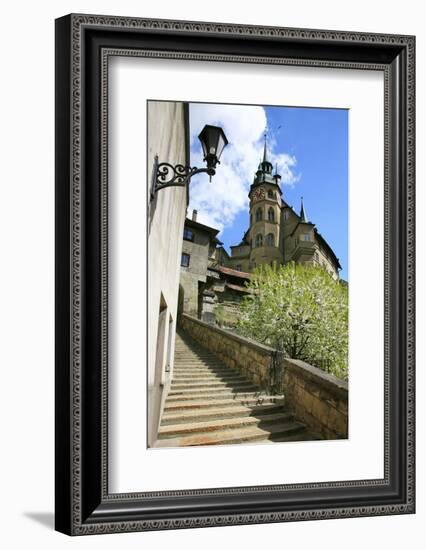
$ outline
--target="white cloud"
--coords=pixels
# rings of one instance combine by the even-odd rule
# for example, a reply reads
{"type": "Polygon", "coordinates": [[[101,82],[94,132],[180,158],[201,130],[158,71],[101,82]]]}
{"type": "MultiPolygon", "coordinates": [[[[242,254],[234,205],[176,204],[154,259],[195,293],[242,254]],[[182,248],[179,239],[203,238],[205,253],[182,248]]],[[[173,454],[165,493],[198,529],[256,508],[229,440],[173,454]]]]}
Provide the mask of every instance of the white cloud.
{"type": "MultiPolygon", "coordinates": [[[[190,210],[194,209],[198,210],[198,221],[221,230],[232,225],[238,213],[248,208],[248,192],[258,165],[263,153],[263,135],[267,120],[265,109],[260,106],[204,104],[190,104],[191,137],[191,165],[204,166],[198,135],[206,123],[221,126],[230,142],[222,154],[221,162],[211,183],[205,174],[192,178],[190,186],[190,210]]],[[[278,171],[282,177],[281,184],[286,185],[294,185],[300,178],[294,172],[297,162],[295,157],[283,152],[276,153],[268,151],[269,160],[278,166],[278,171]]]]}

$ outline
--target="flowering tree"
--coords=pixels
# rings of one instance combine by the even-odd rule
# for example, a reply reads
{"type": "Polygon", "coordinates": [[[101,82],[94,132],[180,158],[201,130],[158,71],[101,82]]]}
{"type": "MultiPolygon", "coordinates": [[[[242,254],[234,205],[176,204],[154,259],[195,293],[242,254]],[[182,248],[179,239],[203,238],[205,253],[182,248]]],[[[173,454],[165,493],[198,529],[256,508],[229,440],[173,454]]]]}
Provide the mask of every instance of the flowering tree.
{"type": "Polygon", "coordinates": [[[303,360],[340,378],[347,379],[348,367],[348,292],[347,287],[336,281],[321,267],[290,263],[284,266],[274,267],[263,265],[256,269],[247,287],[252,291],[242,302],[241,315],[237,328],[240,333],[282,351],[289,357],[303,360]]]}

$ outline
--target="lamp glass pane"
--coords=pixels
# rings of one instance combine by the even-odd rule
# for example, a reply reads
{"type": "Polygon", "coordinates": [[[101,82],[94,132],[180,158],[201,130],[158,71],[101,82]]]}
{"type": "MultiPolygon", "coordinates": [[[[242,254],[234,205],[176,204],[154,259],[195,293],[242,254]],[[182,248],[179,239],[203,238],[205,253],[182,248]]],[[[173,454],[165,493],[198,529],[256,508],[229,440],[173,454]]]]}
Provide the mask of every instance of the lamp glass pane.
{"type": "Polygon", "coordinates": [[[218,142],[216,154],[217,158],[220,159],[220,157],[226,144],[224,137],[223,132],[220,131],[218,137],[218,142]]]}
{"type": "Polygon", "coordinates": [[[201,143],[204,157],[207,155],[207,146],[205,141],[206,137],[204,130],[199,134],[199,139],[201,143]]]}
{"type": "Polygon", "coordinates": [[[216,155],[217,148],[218,134],[218,128],[214,126],[208,126],[207,137],[208,135],[207,140],[208,150],[211,155],[216,155]]]}

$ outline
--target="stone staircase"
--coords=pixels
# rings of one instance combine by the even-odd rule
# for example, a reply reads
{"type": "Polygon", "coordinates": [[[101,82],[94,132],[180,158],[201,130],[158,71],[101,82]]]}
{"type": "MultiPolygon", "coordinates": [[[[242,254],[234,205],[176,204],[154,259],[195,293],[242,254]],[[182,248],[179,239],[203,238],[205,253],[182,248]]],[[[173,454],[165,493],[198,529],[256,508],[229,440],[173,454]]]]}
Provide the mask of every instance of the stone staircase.
{"type": "Polygon", "coordinates": [[[285,408],[283,396],[271,396],[266,394],[238,373],[225,365],[208,350],[202,347],[183,332],[178,332],[176,336],[174,370],[171,386],[166,398],[160,425],[156,447],[172,447],[267,442],[308,440],[319,439],[316,435],[307,431],[305,425],[295,420],[293,414],[285,408]]]}

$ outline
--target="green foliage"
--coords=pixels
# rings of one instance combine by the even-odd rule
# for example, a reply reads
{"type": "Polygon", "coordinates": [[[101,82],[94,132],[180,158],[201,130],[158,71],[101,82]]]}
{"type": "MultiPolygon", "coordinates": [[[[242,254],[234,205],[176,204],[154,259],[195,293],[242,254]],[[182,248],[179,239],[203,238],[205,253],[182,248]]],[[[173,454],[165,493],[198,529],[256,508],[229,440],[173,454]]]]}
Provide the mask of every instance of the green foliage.
{"type": "Polygon", "coordinates": [[[348,375],[348,291],[347,287],[332,279],[328,273],[320,267],[290,263],[284,266],[274,267],[263,265],[256,269],[247,287],[252,291],[243,301],[237,330],[242,334],[284,352],[289,357],[303,360],[340,378],[347,379],[348,375]]]}

